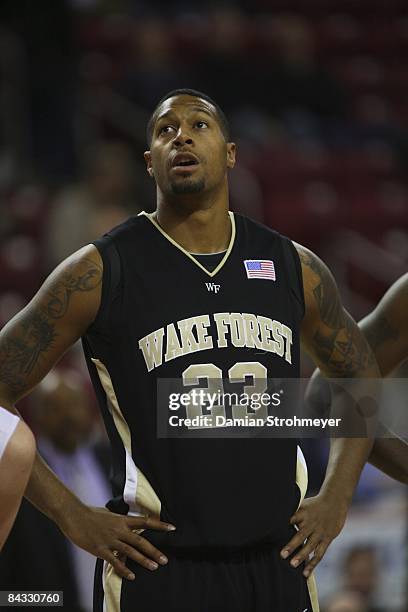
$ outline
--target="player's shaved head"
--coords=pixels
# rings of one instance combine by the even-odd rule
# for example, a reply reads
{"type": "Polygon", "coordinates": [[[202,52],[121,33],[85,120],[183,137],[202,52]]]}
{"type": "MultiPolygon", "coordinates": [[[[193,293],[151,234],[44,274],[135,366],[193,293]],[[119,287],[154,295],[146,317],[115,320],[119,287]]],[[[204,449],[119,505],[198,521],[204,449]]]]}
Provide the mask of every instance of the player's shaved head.
{"type": "Polygon", "coordinates": [[[229,141],[230,135],[228,121],[224,113],[218,104],[208,95],[197,90],[185,88],[176,89],[169,92],[159,100],[151,116],[147,125],[146,136],[148,145],[150,146],[154,129],[154,127],[162,105],[168,99],[179,96],[191,96],[205,101],[211,105],[215,111],[215,115],[218,121],[222,133],[226,141],[229,141]]]}

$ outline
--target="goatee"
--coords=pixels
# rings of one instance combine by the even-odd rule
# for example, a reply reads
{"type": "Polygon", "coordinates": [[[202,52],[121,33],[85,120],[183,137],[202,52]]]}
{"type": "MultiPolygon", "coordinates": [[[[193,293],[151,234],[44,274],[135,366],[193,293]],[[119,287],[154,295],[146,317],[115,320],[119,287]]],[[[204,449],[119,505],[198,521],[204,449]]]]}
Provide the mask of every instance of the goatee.
{"type": "Polygon", "coordinates": [[[179,182],[175,182],[171,184],[172,193],[176,195],[182,194],[197,193],[202,192],[205,186],[205,182],[203,178],[197,180],[187,179],[179,182]]]}

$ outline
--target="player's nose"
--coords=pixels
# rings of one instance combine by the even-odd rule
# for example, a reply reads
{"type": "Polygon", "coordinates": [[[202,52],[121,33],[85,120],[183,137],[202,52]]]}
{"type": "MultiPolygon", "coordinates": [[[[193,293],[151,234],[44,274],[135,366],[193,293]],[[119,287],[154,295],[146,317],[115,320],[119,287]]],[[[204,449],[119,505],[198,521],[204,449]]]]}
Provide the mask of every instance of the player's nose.
{"type": "Polygon", "coordinates": [[[180,126],[173,144],[177,147],[180,147],[186,144],[191,145],[193,142],[191,135],[188,130],[180,126]]]}

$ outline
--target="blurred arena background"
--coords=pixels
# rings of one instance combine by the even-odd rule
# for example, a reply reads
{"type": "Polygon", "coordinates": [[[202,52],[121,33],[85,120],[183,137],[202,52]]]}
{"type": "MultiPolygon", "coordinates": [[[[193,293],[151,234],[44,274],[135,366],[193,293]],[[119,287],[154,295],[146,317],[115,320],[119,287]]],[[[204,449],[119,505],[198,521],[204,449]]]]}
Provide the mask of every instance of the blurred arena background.
{"type": "MultiPolygon", "coordinates": [[[[238,148],[238,165],[231,175],[232,208],[267,224],[316,251],[332,268],[347,307],[357,320],[369,312],[385,291],[408,267],[408,8],[406,0],[259,0],[191,3],[124,0],[0,0],[0,28],[0,321],[2,325],[27,302],[49,271],[66,256],[133,213],[154,208],[154,189],[144,170],[145,128],[150,112],[161,95],[176,87],[193,87],[212,95],[227,113],[238,148]]],[[[329,550],[317,573],[324,612],[407,612],[406,547],[407,490],[368,466],[360,483],[346,529],[329,550]]],[[[21,409],[38,436],[40,450],[63,479],[91,504],[103,504],[108,496],[106,475],[109,461],[104,434],[90,393],[80,349],[71,351],[32,397],[22,403],[21,409]]],[[[25,503],[0,563],[1,588],[64,588],[67,611],[90,610],[91,561],[65,542],[58,530],[25,503]]],[[[305,445],[310,471],[310,493],[317,490],[323,472],[325,448],[309,439],[305,445]]],[[[303,376],[311,374],[311,364],[304,359],[303,376]]],[[[395,374],[406,378],[407,368],[395,374]]]]}

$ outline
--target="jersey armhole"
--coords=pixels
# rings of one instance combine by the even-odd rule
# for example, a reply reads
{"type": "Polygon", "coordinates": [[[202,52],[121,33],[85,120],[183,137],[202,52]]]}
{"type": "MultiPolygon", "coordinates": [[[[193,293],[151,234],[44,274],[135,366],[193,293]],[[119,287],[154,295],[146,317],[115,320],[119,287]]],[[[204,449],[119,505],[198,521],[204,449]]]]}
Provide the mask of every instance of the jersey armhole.
{"type": "Polygon", "coordinates": [[[284,259],[289,278],[293,278],[297,279],[296,285],[291,284],[290,287],[292,293],[296,299],[296,303],[299,320],[300,321],[304,318],[305,310],[305,303],[303,285],[303,280],[301,264],[299,255],[293,243],[289,238],[282,236],[283,242],[282,241],[284,259]]]}
{"type": "Polygon", "coordinates": [[[120,285],[121,277],[121,267],[120,258],[114,242],[110,236],[106,235],[101,238],[91,242],[98,250],[103,262],[102,288],[100,305],[96,316],[93,322],[88,329],[86,333],[93,332],[101,332],[105,329],[109,319],[110,311],[110,307],[120,285]]]}

